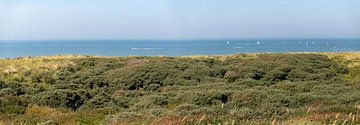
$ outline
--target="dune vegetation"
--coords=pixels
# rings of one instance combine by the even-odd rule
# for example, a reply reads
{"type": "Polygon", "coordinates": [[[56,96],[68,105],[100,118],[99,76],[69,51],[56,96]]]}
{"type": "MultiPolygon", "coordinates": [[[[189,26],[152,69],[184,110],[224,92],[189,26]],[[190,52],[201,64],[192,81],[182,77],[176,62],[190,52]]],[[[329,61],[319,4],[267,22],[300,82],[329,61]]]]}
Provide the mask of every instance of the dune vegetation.
{"type": "Polygon", "coordinates": [[[360,124],[360,52],[340,52],[338,53],[261,53],[207,56],[161,57],[110,57],[75,55],[28,57],[5,59],[0,59],[0,124],[106,124],[110,125],[125,124],[221,124],[229,125],[246,124],[360,124]]]}

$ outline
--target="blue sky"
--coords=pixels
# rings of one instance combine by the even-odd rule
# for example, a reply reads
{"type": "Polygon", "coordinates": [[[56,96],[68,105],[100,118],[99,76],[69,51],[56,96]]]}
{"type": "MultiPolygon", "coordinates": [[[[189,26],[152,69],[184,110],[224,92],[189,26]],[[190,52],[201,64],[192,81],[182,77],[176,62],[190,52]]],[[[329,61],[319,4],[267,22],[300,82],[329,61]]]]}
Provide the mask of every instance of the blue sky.
{"type": "Polygon", "coordinates": [[[269,38],[360,38],[360,0],[246,0],[138,0],[0,0],[0,40],[27,40],[68,39],[214,39],[269,38]]]}

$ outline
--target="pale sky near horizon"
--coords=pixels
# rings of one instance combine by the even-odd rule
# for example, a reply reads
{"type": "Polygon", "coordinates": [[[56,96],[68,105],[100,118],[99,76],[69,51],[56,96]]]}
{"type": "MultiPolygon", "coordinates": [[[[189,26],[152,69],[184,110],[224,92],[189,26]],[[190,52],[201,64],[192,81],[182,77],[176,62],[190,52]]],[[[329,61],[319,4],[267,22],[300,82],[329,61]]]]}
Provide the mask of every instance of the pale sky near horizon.
{"type": "Polygon", "coordinates": [[[246,0],[138,0],[0,0],[0,40],[32,40],[63,39],[230,39],[253,38],[360,38],[360,0],[246,0]]]}

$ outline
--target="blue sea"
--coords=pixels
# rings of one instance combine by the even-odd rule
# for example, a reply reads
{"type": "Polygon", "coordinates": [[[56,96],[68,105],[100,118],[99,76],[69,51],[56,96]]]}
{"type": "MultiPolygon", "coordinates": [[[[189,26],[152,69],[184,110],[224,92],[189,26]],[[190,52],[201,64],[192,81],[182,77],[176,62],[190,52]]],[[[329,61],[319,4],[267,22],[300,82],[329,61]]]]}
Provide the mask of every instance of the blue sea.
{"type": "Polygon", "coordinates": [[[260,52],[332,52],[355,51],[360,51],[360,39],[242,39],[238,40],[64,40],[20,41],[0,41],[0,58],[10,58],[24,56],[60,55],[63,54],[83,54],[90,55],[113,56],[175,56],[198,55],[206,55],[229,54],[239,53],[260,52]]]}

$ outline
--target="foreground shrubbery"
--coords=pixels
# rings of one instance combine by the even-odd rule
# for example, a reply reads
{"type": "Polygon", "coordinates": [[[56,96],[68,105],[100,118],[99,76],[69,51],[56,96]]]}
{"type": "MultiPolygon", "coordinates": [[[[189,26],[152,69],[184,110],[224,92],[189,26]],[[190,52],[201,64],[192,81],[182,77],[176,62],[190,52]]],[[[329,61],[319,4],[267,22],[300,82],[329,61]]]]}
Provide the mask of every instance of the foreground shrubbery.
{"type": "Polygon", "coordinates": [[[91,57],[60,59],[45,59],[38,61],[39,65],[52,64],[57,66],[30,67],[36,62],[25,63],[30,59],[14,66],[9,61],[20,62],[15,59],[1,61],[0,70],[5,70],[0,76],[0,118],[6,123],[19,123],[32,124],[43,122],[66,124],[112,124],[173,123],[177,124],[192,123],[226,123],[230,124],[235,123],[247,124],[248,122],[269,124],[278,121],[288,121],[293,122],[309,117],[308,122],[315,122],[328,124],[333,122],[344,123],[360,124],[360,85],[357,77],[349,79],[349,75],[354,76],[356,68],[349,68],[343,63],[318,54],[260,54],[255,56],[239,55],[229,56],[225,58],[215,57],[200,58],[178,57],[114,57],[110,58],[98,57],[91,57]],[[49,114],[57,111],[58,116],[49,114]]]}

